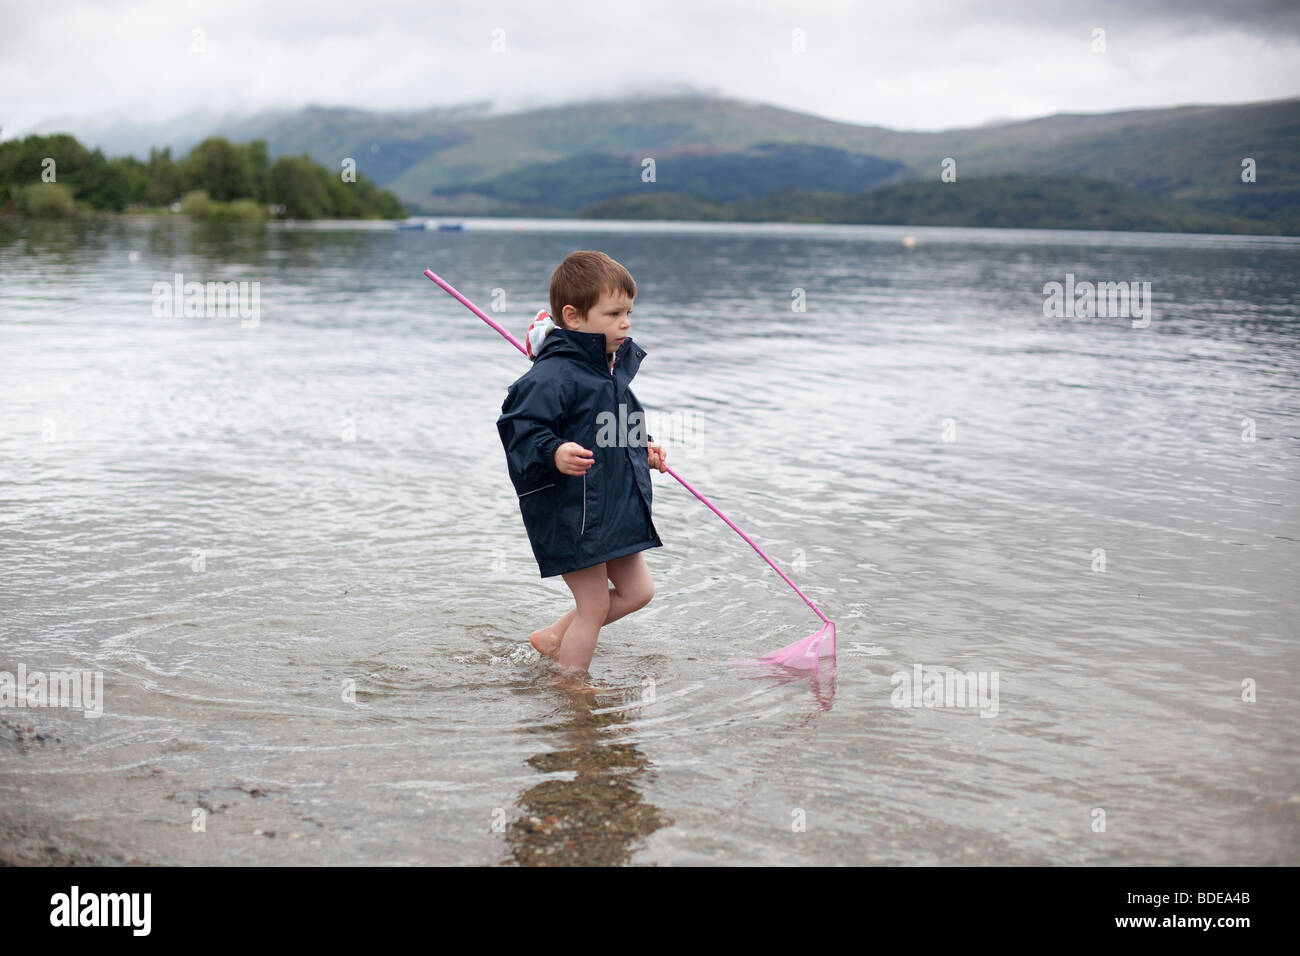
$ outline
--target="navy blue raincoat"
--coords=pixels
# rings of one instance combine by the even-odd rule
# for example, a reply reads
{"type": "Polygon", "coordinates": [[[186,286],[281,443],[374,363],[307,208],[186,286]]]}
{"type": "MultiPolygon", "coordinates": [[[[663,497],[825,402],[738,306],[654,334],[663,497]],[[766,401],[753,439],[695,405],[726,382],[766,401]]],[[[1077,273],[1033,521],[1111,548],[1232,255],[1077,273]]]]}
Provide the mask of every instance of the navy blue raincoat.
{"type": "Polygon", "coordinates": [[[563,574],[662,545],[651,518],[652,486],[646,445],[651,439],[644,429],[644,409],[628,387],[646,353],[628,336],[616,352],[612,371],[608,366],[605,334],[555,328],[546,336],[529,371],[510,385],[497,425],[524,523],[542,578],[563,574]],[[555,449],[570,440],[593,452],[593,463],[584,476],[567,476],[555,467],[555,449]]]}

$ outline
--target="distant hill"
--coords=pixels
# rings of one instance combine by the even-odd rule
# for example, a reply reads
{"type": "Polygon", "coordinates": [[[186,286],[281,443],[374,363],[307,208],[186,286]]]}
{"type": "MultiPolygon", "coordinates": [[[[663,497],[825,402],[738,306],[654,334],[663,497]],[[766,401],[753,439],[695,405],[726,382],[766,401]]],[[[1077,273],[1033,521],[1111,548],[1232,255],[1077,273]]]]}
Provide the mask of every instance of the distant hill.
{"type": "Polygon", "coordinates": [[[1280,233],[1277,225],[1202,211],[1185,203],[1149,196],[1119,184],[1081,177],[1054,177],[1013,174],[943,183],[936,179],[903,183],[849,195],[834,192],[787,189],[757,198],[722,205],[679,193],[645,193],[614,198],[587,206],[577,214],[585,218],[816,222],[993,227],[1237,233],[1280,233]]]}
{"type": "MultiPolygon", "coordinates": [[[[903,164],[831,148],[801,144],[758,144],[748,149],[716,153],[696,149],[661,151],[655,156],[657,185],[660,170],[675,191],[703,197],[719,204],[758,198],[777,190],[814,183],[834,192],[853,192],[897,178],[904,170],[903,164]]],[[[567,216],[588,203],[654,188],[643,184],[642,157],[623,155],[587,154],[520,168],[464,187],[444,187],[433,191],[432,201],[453,209],[465,203],[487,203],[513,214],[567,216]]]]}
{"type": "MultiPolygon", "coordinates": [[[[395,192],[412,211],[430,214],[574,215],[598,202],[607,210],[633,207],[652,191],[681,194],[668,202],[740,213],[737,203],[762,201],[780,206],[787,191],[833,191],[847,196],[908,182],[937,183],[943,158],[956,159],[959,184],[1012,174],[1050,178],[1103,180],[1216,216],[1256,223],[1260,232],[1300,233],[1300,99],[1218,106],[1187,106],[1096,114],[1059,114],[1037,119],[922,134],[837,122],[781,108],[714,97],[686,96],[581,103],[489,116],[481,105],[398,114],[318,107],[224,121],[214,132],[242,141],[265,138],[272,156],[304,152],[330,168],[351,156],[369,178],[395,192]],[[1241,162],[1247,156],[1256,162],[1257,182],[1241,182],[1241,162]],[[656,161],[655,183],[641,182],[641,163],[648,156],[656,161]]],[[[1192,221],[1191,213],[1148,205],[1143,213],[1164,221],[1192,221]]],[[[878,201],[886,204],[910,193],[894,193],[878,201]]],[[[802,209],[818,206],[804,196],[802,209]]]]}

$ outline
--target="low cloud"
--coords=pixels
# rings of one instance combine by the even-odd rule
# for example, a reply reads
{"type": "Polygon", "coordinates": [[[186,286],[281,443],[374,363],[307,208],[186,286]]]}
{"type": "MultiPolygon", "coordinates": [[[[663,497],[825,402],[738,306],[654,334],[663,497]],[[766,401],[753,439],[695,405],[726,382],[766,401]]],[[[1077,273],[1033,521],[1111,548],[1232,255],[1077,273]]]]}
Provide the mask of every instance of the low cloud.
{"type": "Polygon", "coordinates": [[[207,115],[319,104],[394,111],[487,101],[499,112],[598,98],[701,93],[761,102],[850,122],[910,129],[942,129],[1065,111],[1088,112],[1194,103],[1226,103],[1294,96],[1300,86],[1300,13],[1289,3],[1133,2],[1126,0],[1021,3],[960,0],[900,5],[856,5],[825,0],[762,6],[717,0],[593,5],[581,2],[483,4],[466,0],[356,3],[331,0],[289,8],[248,0],[220,4],[163,0],[21,3],[5,0],[0,17],[0,121],[5,138],[63,122],[72,130],[118,122],[153,123],[200,111],[207,115]],[[1105,30],[1106,50],[1094,50],[1092,30],[1105,30]],[[797,52],[796,30],[807,46],[797,52]]]}

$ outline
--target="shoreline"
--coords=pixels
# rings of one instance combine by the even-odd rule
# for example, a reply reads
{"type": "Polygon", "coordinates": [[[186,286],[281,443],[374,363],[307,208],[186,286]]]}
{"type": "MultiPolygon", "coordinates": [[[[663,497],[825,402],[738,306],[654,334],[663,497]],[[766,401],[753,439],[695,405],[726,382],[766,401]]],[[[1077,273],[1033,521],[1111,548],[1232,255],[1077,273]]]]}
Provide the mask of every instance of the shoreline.
{"type": "Polygon", "coordinates": [[[110,850],[106,847],[61,829],[53,829],[37,822],[10,817],[0,810],[0,867],[116,867],[160,865],[133,857],[127,857],[110,850]]]}
{"type": "MultiPolygon", "coordinates": [[[[85,838],[18,811],[11,806],[0,806],[0,867],[65,867],[150,866],[155,864],[113,851],[103,843],[85,838]]],[[[7,716],[0,719],[0,734],[15,747],[17,757],[21,758],[33,746],[44,746],[49,737],[26,721],[7,716]]]]}
{"type": "Polygon", "coordinates": [[[712,227],[784,227],[788,226],[909,229],[914,230],[945,229],[990,230],[1004,232],[1062,232],[1270,239],[1299,239],[1300,234],[1276,230],[1246,230],[1227,232],[1188,231],[1165,229],[1054,225],[986,226],[958,223],[850,222],[835,220],[775,219],[770,220],[649,218],[601,216],[594,217],[489,215],[462,213],[413,213],[405,218],[391,219],[382,218],[328,217],[301,219],[270,217],[254,219],[196,217],[178,212],[114,212],[106,210],[93,210],[66,216],[34,217],[11,211],[0,211],[0,223],[122,221],[180,221],[198,224],[220,224],[285,225],[350,223],[387,224],[394,228],[411,220],[454,220],[462,222],[499,222],[501,226],[488,227],[495,231],[519,222],[554,223],[561,227],[576,222],[596,224],[607,229],[648,224],[662,228],[677,225],[712,227]]]}

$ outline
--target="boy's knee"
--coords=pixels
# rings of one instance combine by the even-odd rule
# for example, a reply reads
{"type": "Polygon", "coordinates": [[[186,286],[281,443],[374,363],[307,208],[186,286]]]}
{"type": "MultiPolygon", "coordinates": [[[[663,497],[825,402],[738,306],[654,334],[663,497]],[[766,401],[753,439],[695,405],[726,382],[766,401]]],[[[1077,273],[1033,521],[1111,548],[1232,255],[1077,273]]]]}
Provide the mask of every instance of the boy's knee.
{"type": "Polygon", "coordinates": [[[593,615],[602,618],[608,614],[610,602],[608,590],[602,589],[601,593],[593,594],[589,601],[584,601],[582,609],[587,611],[593,615]]]}
{"type": "Polygon", "coordinates": [[[646,606],[653,598],[655,591],[654,585],[652,581],[647,581],[644,589],[641,593],[639,599],[638,608],[646,606]]]}

